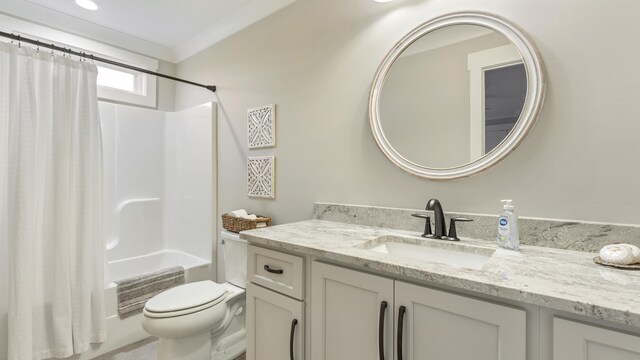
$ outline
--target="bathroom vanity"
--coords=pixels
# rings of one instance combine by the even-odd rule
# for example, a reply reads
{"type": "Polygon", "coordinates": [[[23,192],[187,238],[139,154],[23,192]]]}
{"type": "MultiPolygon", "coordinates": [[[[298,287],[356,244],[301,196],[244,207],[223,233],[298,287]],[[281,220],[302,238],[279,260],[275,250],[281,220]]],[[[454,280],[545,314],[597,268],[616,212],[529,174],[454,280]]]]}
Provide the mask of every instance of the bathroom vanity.
{"type": "MultiPolygon", "coordinates": [[[[248,241],[247,332],[247,359],[252,360],[498,360],[640,360],[640,273],[602,267],[593,262],[594,253],[603,245],[640,240],[640,228],[530,219],[521,222],[521,252],[496,248],[496,217],[464,214],[462,219],[449,214],[449,220],[469,221],[457,233],[463,240],[458,242],[423,238],[419,235],[457,240],[456,230],[447,235],[440,203],[430,203],[435,216],[435,233],[431,234],[429,214],[413,214],[411,210],[317,205],[313,220],[243,232],[240,236],[248,241]]],[[[485,172],[512,154],[531,132],[540,113],[546,93],[546,77],[542,58],[532,40],[521,28],[500,16],[479,12],[463,12],[444,15],[421,24],[398,41],[383,60],[374,77],[369,98],[369,117],[372,134],[382,153],[397,167],[415,176],[440,181],[463,178],[485,172]]]]}
{"type": "Polygon", "coordinates": [[[315,360],[370,359],[504,359],[517,360],[640,359],[640,273],[607,268],[593,263],[592,253],[526,245],[518,252],[497,248],[491,241],[464,239],[458,243],[420,238],[420,232],[316,219],[244,232],[240,236],[249,241],[247,301],[247,358],[253,360],[311,359],[315,360]]]}

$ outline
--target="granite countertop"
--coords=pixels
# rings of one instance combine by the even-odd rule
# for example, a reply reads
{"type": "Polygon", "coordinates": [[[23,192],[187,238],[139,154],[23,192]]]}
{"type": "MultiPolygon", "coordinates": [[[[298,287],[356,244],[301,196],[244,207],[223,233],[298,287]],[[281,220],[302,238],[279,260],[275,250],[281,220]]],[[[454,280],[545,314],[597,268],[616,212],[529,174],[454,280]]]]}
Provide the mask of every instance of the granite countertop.
{"type": "Polygon", "coordinates": [[[430,241],[439,243],[435,246],[457,246],[443,241],[420,238],[418,233],[384,228],[319,220],[309,220],[300,222],[242,232],[240,236],[251,243],[331,260],[341,263],[378,270],[390,274],[507,299],[513,300],[632,326],[640,327],[640,271],[619,270],[598,265],[591,260],[595,255],[591,253],[532,246],[522,246],[519,252],[502,249],[487,241],[464,239],[458,244],[496,249],[489,261],[479,270],[411,259],[375,252],[358,247],[381,236],[396,235],[413,238],[417,241],[430,241]]]}

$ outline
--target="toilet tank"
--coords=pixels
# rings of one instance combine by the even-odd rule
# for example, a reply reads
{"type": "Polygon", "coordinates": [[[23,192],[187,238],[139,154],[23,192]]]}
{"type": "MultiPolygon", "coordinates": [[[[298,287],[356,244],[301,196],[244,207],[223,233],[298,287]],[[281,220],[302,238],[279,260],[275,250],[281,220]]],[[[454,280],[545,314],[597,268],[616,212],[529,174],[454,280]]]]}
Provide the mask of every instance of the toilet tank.
{"type": "Polygon", "coordinates": [[[239,234],[222,230],[221,235],[221,240],[224,259],[225,281],[244,289],[246,286],[246,278],[247,244],[246,240],[240,239],[239,234]]]}

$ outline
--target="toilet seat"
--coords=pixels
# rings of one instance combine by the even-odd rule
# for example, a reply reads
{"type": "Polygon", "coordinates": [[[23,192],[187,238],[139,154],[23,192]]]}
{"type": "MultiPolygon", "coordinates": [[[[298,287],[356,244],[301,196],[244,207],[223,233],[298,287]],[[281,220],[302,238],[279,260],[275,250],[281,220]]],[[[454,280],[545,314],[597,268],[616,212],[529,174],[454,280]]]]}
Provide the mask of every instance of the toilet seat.
{"type": "Polygon", "coordinates": [[[200,281],[175,287],[155,296],[146,303],[143,312],[145,316],[152,318],[165,318],[188,315],[207,309],[220,303],[226,299],[228,292],[226,287],[211,281],[200,281]]]}

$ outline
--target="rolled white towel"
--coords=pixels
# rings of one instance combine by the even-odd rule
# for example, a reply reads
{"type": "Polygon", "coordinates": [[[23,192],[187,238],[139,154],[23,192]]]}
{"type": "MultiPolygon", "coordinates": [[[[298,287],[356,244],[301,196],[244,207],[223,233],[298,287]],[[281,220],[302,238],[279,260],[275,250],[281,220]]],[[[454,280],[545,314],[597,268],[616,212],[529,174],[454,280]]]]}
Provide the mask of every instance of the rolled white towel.
{"type": "Polygon", "coordinates": [[[238,209],[240,210],[236,210],[229,212],[229,215],[236,217],[240,217],[244,218],[249,215],[248,214],[245,209],[238,209]]]}
{"type": "Polygon", "coordinates": [[[637,246],[626,244],[615,244],[613,245],[608,245],[602,248],[599,253],[600,258],[604,261],[614,264],[627,265],[639,262],[640,258],[640,250],[637,246]]]}
{"type": "Polygon", "coordinates": [[[257,218],[258,217],[254,214],[248,214],[247,216],[243,216],[243,218],[251,220],[256,220],[257,218]]]}

